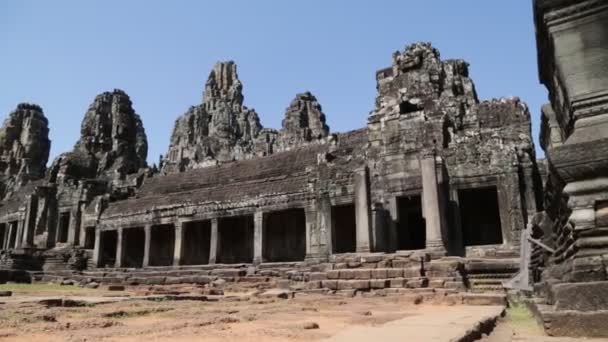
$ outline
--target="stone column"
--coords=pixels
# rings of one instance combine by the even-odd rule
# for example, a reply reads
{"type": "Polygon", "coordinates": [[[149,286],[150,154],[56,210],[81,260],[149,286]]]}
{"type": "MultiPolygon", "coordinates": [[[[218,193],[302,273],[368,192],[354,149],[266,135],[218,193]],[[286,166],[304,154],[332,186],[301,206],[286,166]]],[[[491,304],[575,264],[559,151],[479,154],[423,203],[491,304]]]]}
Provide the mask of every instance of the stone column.
{"type": "Polygon", "coordinates": [[[24,222],[24,229],[22,245],[25,247],[33,247],[34,241],[35,226],[36,220],[37,210],[37,196],[32,195],[27,197],[27,204],[25,217],[24,222]]]}
{"type": "Polygon", "coordinates": [[[101,233],[100,229],[95,228],[95,238],[93,254],[93,263],[96,267],[100,267],[101,255],[102,244],[101,243],[101,233]]]}
{"type": "Polygon", "coordinates": [[[210,220],[212,221],[211,222],[210,246],[209,264],[215,264],[217,259],[218,246],[219,242],[219,234],[218,230],[219,220],[218,218],[214,218],[210,220]]]}
{"type": "Polygon", "coordinates": [[[172,265],[177,266],[181,265],[182,261],[183,251],[183,232],[184,234],[183,225],[183,221],[179,221],[175,223],[175,232],[174,255],[174,261],[172,265]]]}
{"type": "Polygon", "coordinates": [[[306,237],[306,258],[316,257],[319,253],[319,231],[317,227],[317,216],[316,202],[315,200],[305,208],[305,215],[306,237]]]}
{"type": "Polygon", "coordinates": [[[259,264],[263,262],[263,240],[264,226],[263,211],[256,211],[254,214],[254,244],[253,249],[254,255],[253,260],[254,264],[259,264]]]}
{"type": "Polygon", "coordinates": [[[423,212],[425,216],[426,224],[426,248],[436,251],[440,253],[445,253],[445,248],[442,235],[443,228],[442,225],[444,221],[441,216],[442,215],[441,206],[439,202],[440,197],[439,192],[435,155],[434,151],[424,151],[421,155],[420,163],[422,176],[423,196],[423,212]]]}
{"type": "Polygon", "coordinates": [[[149,266],[150,258],[151,236],[151,231],[152,225],[148,224],[144,226],[144,255],[142,265],[144,268],[149,266]]]}
{"type": "Polygon", "coordinates": [[[331,206],[331,202],[327,196],[324,196],[319,199],[318,204],[317,219],[318,235],[320,240],[319,243],[319,252],[325,255],[329,255],[333,252],[333,248],[331,206]]]}
{"type": "Polygon", "coordinates": [[[70,216],[68,232],[67,243],[70,245],[77,245],[79,241],[80,225],[80,208],[78,203],[76,207],[70,210],[70,216]]]}
{"type": "Polygon", "coordinates": [[[355,171],[354,184],[354,192],[355,200],[354,198],[356,222],[356,252],[370,252],[372,247],[370,224],[370,210],[369,187],[368,169],[366,168],[360,169],[355,171]]]}
{"type": "Polygon", "coordinates": [[[79,246],[84,247],[85,243],[86,235],[86,228],[82,223],[83,219],[82,217],[82,213],[84,213],[86,208],[86,204],[85,203],[81,203],[79,211],[79,225],[78,223],[79,229],[79,235],[78,233],[79,238],[76,242],[79,246]]]}
{"type": "Polygon", "coordinates": [[[22,219],[17,222],[16,234],[14,246],[16,248],[21,248],[22,246],[23,233],[25,220],[23,219],[22,219]]]}
{"type": "Polygon", "coordinates": [[[117,268],[121,268],[123,264],[123,228],[119,228],[118,230],[117,228],[117,243],[116,252],[115,267],[117,268]]]}
{"type": "Polygon", "coordinates": [[[15,248],[14,247],[14,245],[11,245],[12,236],[15,234],[16,234],[16,225],[14,222],[10,222],[7,224],[8,230],[6,240],[6,245],[5,249],[15,248]]]}
{"type": "Polygon", "coordinates": [[[2,237],[0,239],[0,250],[2,250],[6,249],[6,244],[8,233],[8,225],[5,224],[5,226],[2,237]]]}
{"type": "Polygon", "coordinates": [[[397,200],[396,196],[389,199],[389,215],[390,217],[389,222],[387,244],[390,252],[396,251],[398,248],[398,235],[397,224],[399,221],[399,214],[397,200]]]}

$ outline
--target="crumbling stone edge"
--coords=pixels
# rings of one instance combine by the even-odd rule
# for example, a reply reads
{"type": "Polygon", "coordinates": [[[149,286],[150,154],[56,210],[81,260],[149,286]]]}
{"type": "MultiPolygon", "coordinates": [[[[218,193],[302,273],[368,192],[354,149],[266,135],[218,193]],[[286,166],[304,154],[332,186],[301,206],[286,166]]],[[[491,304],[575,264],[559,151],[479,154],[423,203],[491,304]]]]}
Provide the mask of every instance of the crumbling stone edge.
{"type": "Polygon", "coordinates": [[[463,335],[454,338],[449,341],[451,342],[471,342],[476,341],[482,339],[485,335],[489,335],[494,329],[497,323],[498,319],[505,316],[506,312],[506,307],[504,307],[498,314],[494,314],[484,317],[477,322],[472,328],[463,333],[463,335]]]}

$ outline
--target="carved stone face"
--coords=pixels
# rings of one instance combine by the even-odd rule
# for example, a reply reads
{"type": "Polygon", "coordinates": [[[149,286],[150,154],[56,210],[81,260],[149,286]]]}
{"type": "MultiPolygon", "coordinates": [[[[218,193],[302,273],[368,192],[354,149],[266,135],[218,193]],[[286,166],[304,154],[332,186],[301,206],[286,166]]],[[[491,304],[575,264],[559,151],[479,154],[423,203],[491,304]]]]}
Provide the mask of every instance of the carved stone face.
{"type": "Polygon", "coordinates": [[[211,113],[211,120],[210,131],[218,138],[231,139],[234,135],[234,115],[231,108],[224,103],[218,103],[216,109],[211,113]]]}

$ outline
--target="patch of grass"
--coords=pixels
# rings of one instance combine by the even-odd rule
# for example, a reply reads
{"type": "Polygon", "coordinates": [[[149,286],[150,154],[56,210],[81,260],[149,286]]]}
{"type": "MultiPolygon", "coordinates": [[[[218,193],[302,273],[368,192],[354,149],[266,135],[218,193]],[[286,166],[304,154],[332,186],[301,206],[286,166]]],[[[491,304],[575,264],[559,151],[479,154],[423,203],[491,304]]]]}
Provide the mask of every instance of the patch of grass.
{"type": "Polygon", "coordinates": [[[518,330],[524,330],[530,332],[538,333],[542,334],[543,331],[541,326],[538,323],[531,312],[524,304],[517,302],[512,302],[507,310],[505,321],[511,325],[518,330]]]}
{"type": "Polygon", "coordinates": [[[0,284],[0,291],[11,291],[15,294],[30,295],[36,296],[37,295],[46,295],[56,293],[64,295],[74,294],[77,295],[83,295],[89,293],[98,293],[101,291],[70,285],[63,285],[47,283],[36,283],[30,284],[13,283],[9,284],[0,284]]]}

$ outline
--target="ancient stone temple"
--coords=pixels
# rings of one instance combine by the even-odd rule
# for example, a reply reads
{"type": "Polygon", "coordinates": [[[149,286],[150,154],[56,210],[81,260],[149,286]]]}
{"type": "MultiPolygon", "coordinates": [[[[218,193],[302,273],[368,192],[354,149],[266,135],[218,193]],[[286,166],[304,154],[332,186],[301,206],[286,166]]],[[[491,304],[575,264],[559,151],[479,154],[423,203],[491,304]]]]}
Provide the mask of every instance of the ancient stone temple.
{"type": "Polygon", "coordinates": [[[565,0],[561,1],[535,0],[534,4],[538,51],[539,78],[548,90],[550,103],[543,106],[540,142],[547,158],[544,198],[544,210],[536,215],[530,223],[530,235],[540,243],[533,244],[530,268],[535,294],[541,298],[534,303],[534,307],[544,323],[547,331],[554,335],[593,336],[608,336],[608,267],[608,68],[608,2],[592,0],[565,0]]]}
{"type": "MultiPolygon", "coordinates": [[[[388,288],[421,287],[447,288],[468,291],[502,289],[502,281],[511,278],[519,266],[520,237],[530,219],[542,208],[541,185],[530,129],[530,116],[527,106],[517,98],[479,101],[465,60],[441,60],[439,51],[427,43],[417,43],[393,54],[391,66],[376,72],[378,96],[365,124],[351,132],[331,132],[319,100],[309,92],[297,94],[287,107],[281,129],[262,128],[257,112],[244,106],[243,88],[234,61],[215,64],[204,87],[202,103],[192,107],[176,121],[167,154],[161,158],[159,168],[146,166],[147,142],[142,123],[125,92],[118,90],[98,96],[85,115],[80,138],[73,151],[60,155],[43,175],[48,149],[45,121],[38,107],[20,106],[18,110],[38,113],[34,134],[21,145],[39,146],[42,154],[17,153],[20,147],[2,148],[13,165],[32,165],[17,194],[11,181],[4,184],[6,196],[0,207],[1,266],[15,276],[34,280],[68,277],[82,281],[115,282],[133,284],[164,284],[184,282],[208,282],[215,275],[232,281],[241,277],[272,276],[288,283],[305,282],[308,289],[367,291],[388,288]]],[[[27,126],[25,115],[4,126],[27,126]]]]}

